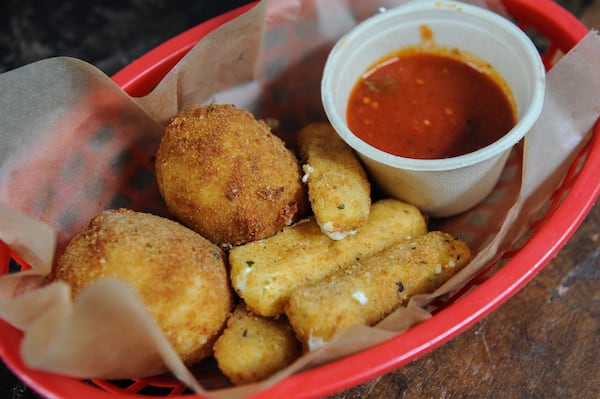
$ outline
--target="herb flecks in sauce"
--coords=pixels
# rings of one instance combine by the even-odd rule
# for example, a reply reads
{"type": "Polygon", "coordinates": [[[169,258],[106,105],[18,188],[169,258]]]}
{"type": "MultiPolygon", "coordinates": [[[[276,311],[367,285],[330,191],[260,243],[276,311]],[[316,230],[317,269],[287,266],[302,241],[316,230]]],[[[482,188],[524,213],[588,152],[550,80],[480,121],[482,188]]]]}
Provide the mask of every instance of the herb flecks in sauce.
{"type": "Polygon", "coordinates": [[[371,67],[355,85],[348,104],[347,117],[349,128],[360,138],[385,152],[410,158],[435,159],[451,157],[465,154],[489,145],[507,133],[516,124],[515,105],[507,85],[496,71],[486,62],[458,49],[434,46],[432,31],[421,26],[421,34],[424,41],[423,46],[408,47],[386,57],[371,67]]]}

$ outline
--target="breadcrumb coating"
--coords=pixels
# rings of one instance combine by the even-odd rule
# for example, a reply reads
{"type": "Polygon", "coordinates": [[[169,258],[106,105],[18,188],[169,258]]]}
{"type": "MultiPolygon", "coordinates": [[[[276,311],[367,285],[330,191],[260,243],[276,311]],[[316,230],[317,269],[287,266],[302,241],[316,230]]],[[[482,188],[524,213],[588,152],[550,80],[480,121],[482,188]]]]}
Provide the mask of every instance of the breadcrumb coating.
{"type": "Polygon", "coordinates": [[[338,271],[319,281],[297,288],[291,295],[286,307],[285,312],[296,333],[305,346],[309,347],[312,342],[327,342],[336,335],[354,325],[372,325],[381,320],[413,295],[421,293],[432,292],[460,270],[470,261],[470,251],[466,243],[446,233],[435,231],[420,236],[403,240],[395,245],[338,271]]]}
{"type": "Polygon", "coordinates": [[[236,309],[228,321],[225,329],[214,345],[214,355],[217,361],[219,369],[236,385],[260,381],[289,365],[302,354],[302,346],[295,336],[295,334],[286,318],[282,317],[275,319],[258,316],[248,311],[242,303],[236,309]]]}
{"type": "Polygon", "coordinates": [[[137,293],[151,315],[186,365],[193,364],[212,354],[212,344],[222,329],[233,304],[233,300],[222,250],[198,234],[176,222],[154,215],[122,209],[102,212],[95,217],[72,239],[59,259],[54,277],[69,284],[74,298],[88,285],[103,277],[114,277],[122,279],[137,293]]]}
{"type": "Polygon", "coordinates": [[[385,199],[377,202],[372,205],[368,221],[356,234],[337,241],[322,233],[315,221],[311,219],[286,228],[280,233],[268,239],[250,243],[233,249],[229,252],[230,272],[233,287],[253,312],[264,316],[274,316],[283,313],[285,304],[291,293],[296,287],[321,279],[341,268],[354,262],[358,259],[371,255],[406,238],[426,233],[427,229],[425,218],[416,207],[394,199],[385,199]]]}
{"type": "Polygon", "coordinates": [[[367,222],[371,204],[370,185],[365,172],[354,152],[339,136],[335,131],[332,126],[326,123],[313,123],[304,127],[298,134],[298,140],[301,156],[304,161],[303,168],[304,174],[303,181],[307,183],[310,203],[317,222],[323,232],[333,239],[338,240],[353,234],[367,222]]]}
{"type": "Polygon", "coordinates": [[[305,190],[302,184],[300,167],[294,155],[263,121],[258,121],[247,111],[228,104],[213,104],[204,106],[195,105],[183,111],[171,120],[160,143],[155,164],[159,189],[171,213],[183,223],[213,242],[228,247],[268,237],[282,230],[284,226],[292,224],[307,207],[305,190]]]}

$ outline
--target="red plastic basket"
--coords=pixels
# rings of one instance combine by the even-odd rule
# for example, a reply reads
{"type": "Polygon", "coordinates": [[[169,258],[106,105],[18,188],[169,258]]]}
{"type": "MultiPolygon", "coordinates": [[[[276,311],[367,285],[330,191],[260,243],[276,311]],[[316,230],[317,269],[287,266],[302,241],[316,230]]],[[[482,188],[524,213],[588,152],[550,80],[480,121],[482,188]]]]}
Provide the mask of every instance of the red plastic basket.
{"type": "MultiPolygon", "coordinates": [[[[490,276],[484,273],[473,281],[467,292],[455,295],[459,300],[450,301],[430,319],[412,328],[400,336],[374,347],[343,359],[290,376],[267,390],[256,394],[254,398],[286,397],[290,398],[314,398],[349,388],[404,365],[456,336],[503,303],[533,278],[567,241],[583,220],[600,194],[600,183],[596,174],[600,167],[600,121],[595,126],[592,138],[576,157],[560,188],[554,193],[546,212],[532,227],[527,242],[518,250],[505,254],[502,267],[490,276]]],[[[23,333],[0,320],[0,355],[9,368],[29,386],[47,398],[86,398],[90,399],[139,398],[148,395],[175,398],[188,398],[192,396],[180,382],[164,376],[154,378],[123,381],[80,380],[30,369],[23,364],[18,351],[23,333]]],[[[147,94],[175,64],[207,33],[245,11],[253,5],[248,5],[224,14],[199,25],[166,42],[137,60],[113,76],[114,81],[133,97],[147,94]]],[[[542,55],[549,69],[559,52],[567,52],[589,31],[579,20],[551,0],[504,0],[505,7],[521,28],[546,38],[549,44],[542,55]]],[[[23,262],[0,240],[0,274],[9,273],[10,258],[23,262]]]]}

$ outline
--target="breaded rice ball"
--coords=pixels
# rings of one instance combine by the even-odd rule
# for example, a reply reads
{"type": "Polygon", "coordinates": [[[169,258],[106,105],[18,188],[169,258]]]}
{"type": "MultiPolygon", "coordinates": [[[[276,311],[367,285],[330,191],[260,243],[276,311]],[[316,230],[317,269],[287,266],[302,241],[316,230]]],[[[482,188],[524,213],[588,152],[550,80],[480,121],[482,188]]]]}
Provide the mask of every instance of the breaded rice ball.
{"type": "Polygon", "coordinates": [[[301,178],[301,172],[297,159],[279,138],[272,133],[266,123],[257,120],[248,111],[239,109],[233,105],[214,104],[205,106],[193,106],[183,111],[171,120],[161,141],[156,157],[156,172],[159,189],[171,213],[183,223],[215,243],[225,246],[235,246],[271,236],[297,220],[307,201],[301,178]]]}
{"type": "Polygon", "coordinates": [[[57,264],[55,278],[71,285],[74,298],[89,284],[103,277],[120,278],[129,284],[137,294],[185,364],[191,365],[211,355],[213,343],[222,330],[233,305],[232,293],[229,284],[223,253],[221,249],[198,234],[176,222],[154,215],[122,209],[102,212],[95,217],[71,240],[57,264]]]}

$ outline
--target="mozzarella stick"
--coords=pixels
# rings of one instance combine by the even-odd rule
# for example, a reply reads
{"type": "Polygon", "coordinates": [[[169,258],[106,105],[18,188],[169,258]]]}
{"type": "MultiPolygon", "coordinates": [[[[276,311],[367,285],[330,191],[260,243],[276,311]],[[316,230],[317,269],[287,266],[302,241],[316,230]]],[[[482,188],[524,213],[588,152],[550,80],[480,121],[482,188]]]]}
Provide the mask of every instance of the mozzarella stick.
{"type": "Polygon", "coordinates": [[[307,348],[315,348],[330,340],[337,334],[355,325],[372,325],[378,322],[413,295],[421,293],[432,292],[467,264],[470,259],[470,251],[466,243],[444,232],[430,232],[425,235],[405,240],[381,252],[357,262],[321,280],[299,288],[292,293],[286,307],[285,312],[297,335],[307,348]]]}
{"type": "Polygon", "coordinates": [[[366,223],[371,206],[370,187],[365,171],[351,148],[341,139],[330,125],[326,123],[314,123],[306,126],[298,133],[298,139],[300,154],[305,161],[303,168],[304,173],[303,182],[307,183],[309,200],[316,220],[323,232],[333,239],[338,240],[355,233],[358,229],[366,223]]]}
{"type": "Polygon", "coordinates": [[[304,284],[319,280],[343,267],[392,245],[409,236],[413,237],[426,233],[427,229],[424,217],[416,207],[393,199],[385,199],[374,203],[371,209],[368,221],[356,234],[339,241],[332,240],[322,233],[315,221],[311,219],[286,228],[275,236],[234,248],[229,252],[230,273],[233,287],[251,310],[262,316],[275,316],[283,313],[284,306],[290,294],[295,288],[304,284]]]}
{"type": "Polygon", "coordinates": [[[245,384],[262,380],[289,365],[301,355],[302,347],[285,316],[275,319],[258,316],[246,310],[244,305],[238,305],[228,321],[225,329],[214,345],[214,356],[221,371],[236,385],[245,384]]]}

